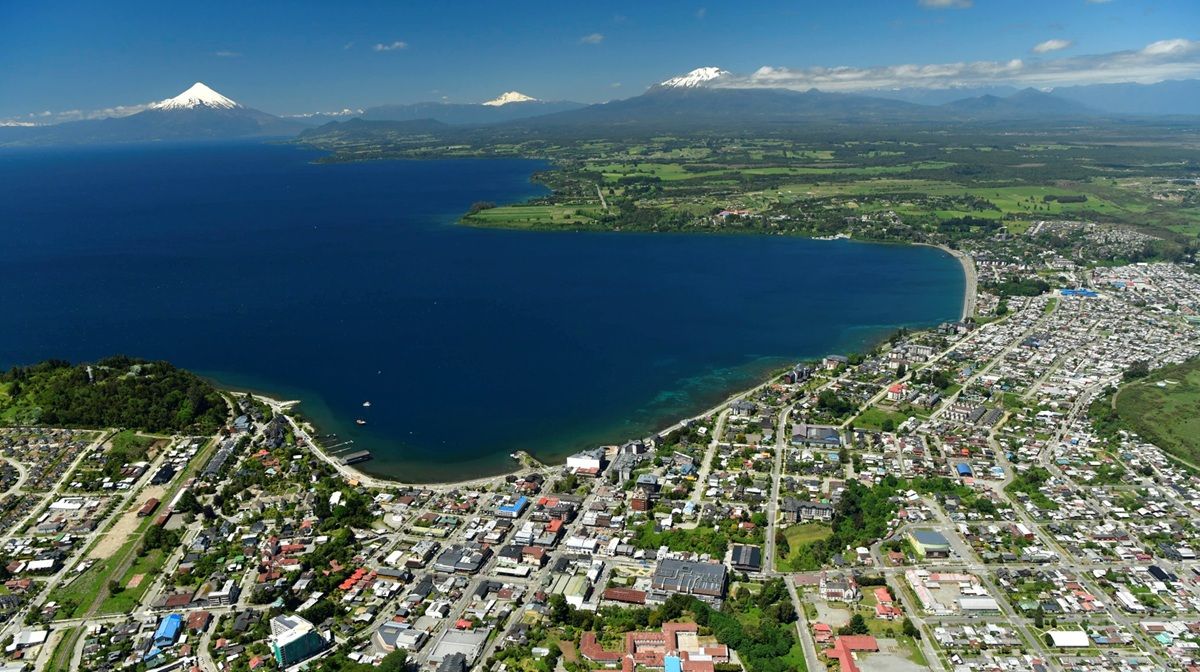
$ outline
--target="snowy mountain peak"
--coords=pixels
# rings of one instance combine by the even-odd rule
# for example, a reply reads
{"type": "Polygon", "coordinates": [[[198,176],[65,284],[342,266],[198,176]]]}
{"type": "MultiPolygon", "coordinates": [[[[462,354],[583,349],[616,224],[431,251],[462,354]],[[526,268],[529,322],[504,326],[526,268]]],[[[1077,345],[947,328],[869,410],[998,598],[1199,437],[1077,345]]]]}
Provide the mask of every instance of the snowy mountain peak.
{"type": "Polygon", "coordinates": [[[220,94],[201,82],[197,82],[178,96],[161,101],[152,105],[152,109],[171,110],[193,109],[199,107],[205,107],[217,109],[233,109],[242,107],[238,103],[220,94]]]}
{"type": "Polygon", "coordinates": [[[536,102],[537,99],[516,91],[508,91],[493,99],[483,103],[483,105],[496,107],[505,105],[510,103],[529,102],[536,102]]]}
{"type": "Polygon", "coordinates": [[[716,67],[702,67],[693,70],[684,75],[671,78],[660,83],[659,86],[666,88],[694,88],[704,86],[712,81],[730,74],[729,72],[716,67]]]}

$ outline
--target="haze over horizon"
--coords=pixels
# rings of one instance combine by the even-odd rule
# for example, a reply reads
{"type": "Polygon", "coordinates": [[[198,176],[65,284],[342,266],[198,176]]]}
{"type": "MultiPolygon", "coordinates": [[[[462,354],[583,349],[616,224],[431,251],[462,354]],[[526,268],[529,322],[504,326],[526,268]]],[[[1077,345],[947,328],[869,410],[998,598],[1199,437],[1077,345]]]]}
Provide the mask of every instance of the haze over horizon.
{"type": "Polygon", "coordinates": [[[480,103],[512,90],[543,100],[598,102],[640,94],[650,85],[701,66],[717,66],[732,73],[721,86],[866,91],[892,88],[935,88],[1007,85],[1046,88],[1092,83],[1149,82],[1200,77],[1200,40],[1186,31],[1200,24],[1200,11],[1194,3],[1078,0],[1053,4],[980,0],[866,0],[850,4],[769,2],[746,8],[730,3],[667,3],[648,7],[619,3],[580,9],[534,2],[515,7],[472,2],[470,8],[412,7],[377,2],[336,9],[316,3],[266,3],[251,7],[221,1],[199,8],[139,2],[122,3],[116,10],[81,3],[7,4],[0,11],[0,122],[47,123],[130,114],[174,95],[199,80],[246,106],[286,115],[365,108],[378,104],[435,101],[480,103]]]}

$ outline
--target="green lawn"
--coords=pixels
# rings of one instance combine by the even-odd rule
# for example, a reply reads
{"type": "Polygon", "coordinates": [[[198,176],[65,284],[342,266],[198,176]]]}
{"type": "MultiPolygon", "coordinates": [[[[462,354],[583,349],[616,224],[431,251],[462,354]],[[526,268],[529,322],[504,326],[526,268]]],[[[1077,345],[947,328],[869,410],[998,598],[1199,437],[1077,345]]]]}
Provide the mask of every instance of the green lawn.
{"type": "Polygon", "coordinates": [[[1145,379],[1132,382],[1119,389],[1115,403],[1119,416],[1138,434],[1167,452],[1192,464],[1200,463],[1200,358],[1180,365],[1167,367],[1154,371],[1145,379]]]}
{"type": "Polygon", "coordinates": [[[856,417],[853,422],[854,427],[867,429],[882,430],[885,420],[891,420],[893,429],[901,424],[908,419],[912,415],[903,413],[886,410],[877,406],[872,406],[856,417]]]}

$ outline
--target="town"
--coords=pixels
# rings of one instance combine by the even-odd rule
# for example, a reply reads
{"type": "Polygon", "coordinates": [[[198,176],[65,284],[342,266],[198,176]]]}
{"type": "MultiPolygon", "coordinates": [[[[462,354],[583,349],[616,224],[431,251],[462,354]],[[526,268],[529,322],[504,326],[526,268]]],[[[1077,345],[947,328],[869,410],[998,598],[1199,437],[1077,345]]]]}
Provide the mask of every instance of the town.
{"type": "MultiPolygon", "coordinates": [[[[1180,381],[1142,379],[1200,356],[1200,276],[1180,263],[1078,266],[1053,253],[1033,260],[979,248],[960,253],[980,284],[972,287],[963,320],[920,331],[901,331],[869,353],[834,354],[800,364],[706,412],[648,437],[578,452],[559,466],[529,462],[514,473],[462,483],[409,486],[369,476],[323,450],[320,436],[283,401],[229,392],[229,421],[212,436],[152,435],[120,430],[14,427],[0,430],[3,670],[398,670],[524,672],[609,669],[690,672],[789,670],[986,672],[1038,670],[1136,672],[1195,669],[1200,663],[1200,565],[1196,557],[1200,504],[1196,465],[1111,420],[1121,385],[1168,387],[1180,381]],[[1047,279],[1048,291],[1007,293],[996,288],[1047,279]]],[[[1075,225],[1040,221],[1031,235],[1075,225]]]]}

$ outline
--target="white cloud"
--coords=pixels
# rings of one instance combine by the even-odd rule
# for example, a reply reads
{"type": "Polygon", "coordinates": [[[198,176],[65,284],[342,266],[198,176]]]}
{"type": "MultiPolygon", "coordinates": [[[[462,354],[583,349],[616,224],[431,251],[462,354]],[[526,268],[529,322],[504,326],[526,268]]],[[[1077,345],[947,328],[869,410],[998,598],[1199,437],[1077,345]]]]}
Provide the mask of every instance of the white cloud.
{"type": "Polygon", "coordinates": [[[238,52],[227,50],[220,50],[213,53],[216,57],[229,58],[240,57],[242,54],[238,52]]]}
{"type": "Polygon", "coordinates": [[[1152,56],[1182,54],[1194,52],[1200,47],[1200,43],[1191,41],[1186,39],[1179,38],[1175,39],[1162,40],[1154,42],[1146,46],[1140,53],[1152,56]]]}
{"type": "Polygon", "coordinates": [[[1073,41],[1064,39],[1050,39],[1033,46],[1032,51],[1039,54],[1048,53],[1065,49],[1073,45],[1073,41]]]}
{"type": "Polygon", "coordinates": [[[345,44],[344,43],[343,49],[345,50],[349,50],[353,48],[355,44],[355,42],[354,41],[350,41],[345,44]]]}
{"type": "Polygon", "coordinates": [[[931,9],[964,8],[969,8],[973,6],[973,0],[918,0],[918,4],[923,7],[931,9]]]}
{"type": "Polygon", "coordinates": [[[579,41],[582,44],[596,45],[602,43],[605,37],[602,33],[593,33],[582,37],[579,41]]]}
{"type": "Polygon", "coordinates": [[[700,7],[695,13],[695,17],[702,20],[702,19],[706,18],[707,14],[707,7],[700,7]]]}
{"type": "Polygon", "coordinates": [[[735,75],[721,80],[716,86],[731,88],[786,88],[796,90],[815,88],[830,91],[859,91],[894,88],[949,88],[967,86],[1010,84],[1017,86],[1051,87],[1078,84],[1126,82],[1152,83],[1168,79],[1200,77],[1200,41],[1174,39],[1155,42],[1142,49],[1091,55],[1062,57],[1026,62],[1022,60],[958,62],[935,64],[902,64],[860,68],[847,66],[794,68],[765,66],[750,75],[735,75]]]}
{"type": "Polygon", "coordinates": [[[374,45],[373,50],[377,52],[382,52],[400,50],[405,50],[409,45],[403,41],[395,41],[387,44],[383,43],[378,43],[374,45]]]}
{"type": "Polygon", "coordinates": [[[90,110],[75,109],[59,111],[46,110],[17,117],[1,120],[0,123],[8,125],[49,125],[67,122],[129,116],[149,109],[153,103],[145,103],[130,105],[121,105],[105,108],[90,110]]]}
{"type": "Polygon", "coordinates": [[[1092,4],[1106,4],[1112,1],[1113,0],[1086,0],[1087,3],[1092,4]]]}

